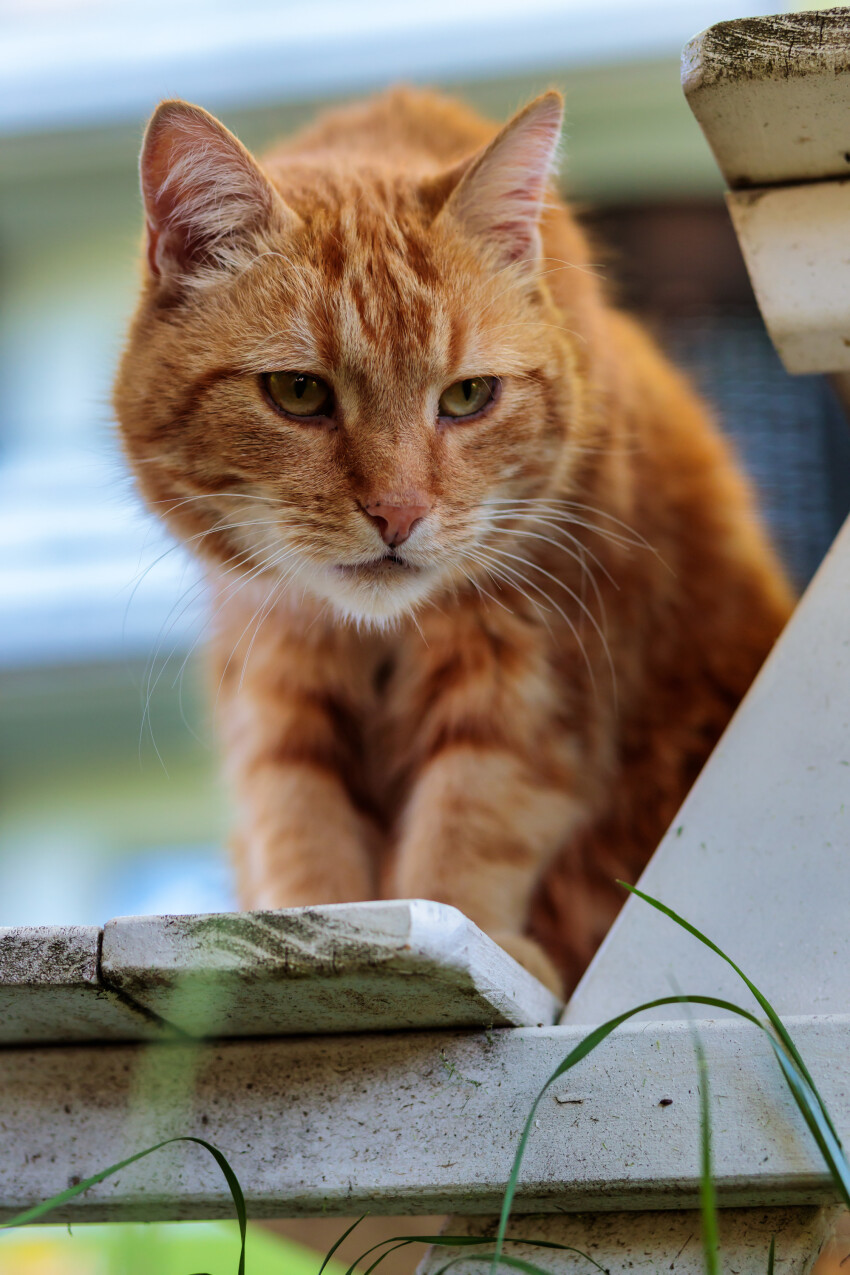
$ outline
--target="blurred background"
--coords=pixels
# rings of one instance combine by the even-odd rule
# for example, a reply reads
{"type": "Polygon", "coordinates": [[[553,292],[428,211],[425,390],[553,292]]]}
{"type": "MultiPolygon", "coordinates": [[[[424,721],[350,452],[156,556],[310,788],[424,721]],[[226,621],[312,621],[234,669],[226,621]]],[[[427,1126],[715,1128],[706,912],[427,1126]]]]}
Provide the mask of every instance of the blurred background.
{"type": "Polygon", "coordinates": [[[135,166],[144,122],[159,98],[178,95],[205,105],[257,151],[328,103],[401,81],[436,84],[502,120],[532,95],[553,84],[566,92],[567,124],[563,184],[595,236],[597,263],[625,305],[645,315],[675,360],[692,372],[739,446],[796,583],[805,586],[850,505],[850,435],[826,380],[786,376],[765,335],[725,210],[715,162],[681,95],[678,62],[683,42],[713,21],[777,11],[762,0],[437,0],[404,6],[389,0],[146,0],[0,0],[0,817],[0,924],[100,923],[117,914],[227,909],[234,901],[225,853],[226,814],[202,687],[203,584],[191,562],[142,511],[123,466],[109,407],[110,382],[136,288],[141,219],[135,166]]]}

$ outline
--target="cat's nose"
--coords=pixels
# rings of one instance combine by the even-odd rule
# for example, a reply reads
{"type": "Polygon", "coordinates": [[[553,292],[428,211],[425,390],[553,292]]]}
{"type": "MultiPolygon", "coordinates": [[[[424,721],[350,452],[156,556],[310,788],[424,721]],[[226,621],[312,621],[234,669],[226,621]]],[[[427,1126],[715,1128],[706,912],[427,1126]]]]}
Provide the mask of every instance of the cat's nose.
{"type": "Polygon", "coordinates": [[[417,503],[397,504],[382,500],[367,501],[361,506],[365,514],[377,527],[385,543],[393,548],[407,540],[413,528],[430,510],[430,503],[426,503],[424,497],[417,497],[417,503]]]}

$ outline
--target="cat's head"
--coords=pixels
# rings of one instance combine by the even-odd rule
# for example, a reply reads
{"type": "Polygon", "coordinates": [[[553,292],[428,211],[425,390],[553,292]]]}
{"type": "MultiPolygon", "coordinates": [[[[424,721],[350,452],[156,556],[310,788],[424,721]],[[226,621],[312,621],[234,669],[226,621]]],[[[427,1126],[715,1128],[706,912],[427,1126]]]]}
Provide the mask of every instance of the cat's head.
{"type": "Polygon", "coordinates": [[[550,92],[520,111],[486,148],[444,173],[402,170],[395,164],[349,162],[345,152],[283,155],[263,168],[220,123],[198,108],[178,101],[160,105],[147,130],[140,167],[148,230],[143,294],[119,372],[114,398],[126,446],[147,499],[194,550],[234,572],[259,572],[331,603],[338,614],[378,623],[401,615],[444,591],[491,578],[506,547],[506,518],[514,503],[547,496],[563,476],[579,391],[574,340],[548,295],[539,226],[561,122],[561,98],[550,92]]]}

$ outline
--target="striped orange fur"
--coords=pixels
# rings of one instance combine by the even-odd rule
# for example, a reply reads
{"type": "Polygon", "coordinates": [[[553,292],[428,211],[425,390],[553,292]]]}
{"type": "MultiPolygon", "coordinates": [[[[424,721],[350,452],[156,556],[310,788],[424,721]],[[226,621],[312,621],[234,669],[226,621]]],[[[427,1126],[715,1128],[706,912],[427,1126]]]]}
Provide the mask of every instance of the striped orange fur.
{"type": "Polygon", "coordinates": [[[609,305],[581,231],[550,183],[562,107],[556,93],[537,99],[498,132],[456,101],[404,89],[332,113],[258,162],[210,115],[181,101],[162,104],[148,127],[141,163],[148,238],[142,295],[116,381],[115,402],[127,451],[145,498],[206,563],[214,594],[212,650],[226,760],[237,798],[236,867],[244,906],[272,907],[384,897],[425,897],[455,904],[550,984],[572,986],[620,906],[614,877],[636,877],[789,614],[790,589],[759,525],[748,486],[702,404],[638,326],[609,305]],[[323,403],[313,416],[294,415],[273,396],[290,373],[323,403]],[[469,418],[446,413],[456,386],[489,397],[469,418]]]}

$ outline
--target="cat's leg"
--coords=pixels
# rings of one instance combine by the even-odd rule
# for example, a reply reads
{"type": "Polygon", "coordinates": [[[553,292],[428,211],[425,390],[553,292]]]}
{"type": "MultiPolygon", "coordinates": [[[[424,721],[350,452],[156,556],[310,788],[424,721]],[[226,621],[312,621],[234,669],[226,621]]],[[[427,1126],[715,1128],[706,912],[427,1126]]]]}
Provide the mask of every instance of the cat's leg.
{"type": "Polygon", "coordinates": [[[550,987],[557,988],[561,980],[540,947],[524,935],[534,888],[547,864],[582,819],[583,807],[575,797],[540,782],[527,762],[503,750],[477,746],[449,746],[427,763],[417,782],[405,811],[396,864],[396,890],[401,897],[424,897],[456,906],[550,987]]]}
{"type": "Polygon", "coordinates": [[[532,894],[546,867],[588,817],[577,779],[578,743],[563,723],[562,698],[548,668],[543,636],[535,646],[526,628],[508,647],[508,637],[473,624],[460,633],[448,633],[444,644],[428,629],[428,648],[418,653],[421,669],[409,672],[410,684],[399,691],[411,716],[409,738],[416,756],[410,769],[409,794],[399,822],[391,890],[401,897],[422,897],[455,905],[547,984],[556,988],[560,981],[543,950],[525,935],[532,894]]]}
{"type": "Polygon", "coordinates": [[[374,846],[376,831],[369,819],[354,807],[342,779],[305,759],[283,762],[274,744],[267,748],[260,747],[235,768],[235,786],[243,812],[233,842],[240,905],[247,909],[267,909],[366,900],[376,896],[374,846]]]}
{"type": "MultiPolygon", "coordinates": [[[[302,632],[290,633],[282,619],[272,616],[260,632],[245,662],[239,649],[224,672],[219,693],[219,716],[227,769],[234,793],[237,825],[233,849],[241,906],[248,908],[272,908],[365,900],[376,897],[375,865],[379,830],[371,814],[362,775],[363,759],[358,691],[362,679],[354,650],[341,648],[335,635],[313,630],[307,640],[302,632]]],[[[228,651],[227,643],[219,639],[219,650],[228,651]]]]}

